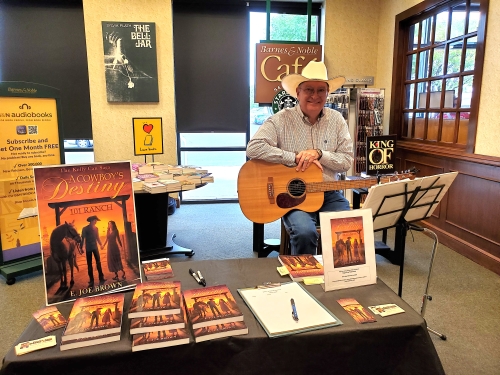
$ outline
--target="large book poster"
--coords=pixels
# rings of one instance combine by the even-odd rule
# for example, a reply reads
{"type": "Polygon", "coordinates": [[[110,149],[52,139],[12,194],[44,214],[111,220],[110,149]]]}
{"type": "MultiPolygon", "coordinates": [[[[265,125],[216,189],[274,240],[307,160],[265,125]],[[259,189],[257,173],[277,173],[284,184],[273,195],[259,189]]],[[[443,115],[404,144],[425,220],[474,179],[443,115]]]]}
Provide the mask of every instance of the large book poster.
{"type": "MultiPolygon", "coordinates": [[[[15,97],[0,97],[0,131],[1,135],[0,144],[0,236],[2,255],[0,259],[6,262],[40,253],[40,235],[38,229],[38,221],[36,216],[20,218],[21,212],[25,209],[36,208],[35,190],[33,178],[33,167],[42,165],[61,164],[61,151],[59,147],[59,133],[56,98],[15,97]]],[[[21,90],[12,85],[8,91],[21,90]]]]}
{"type": "Polygon", "coordinates": [[[107,102],[159,102],[156,43],[155,23],[133,22],[121,22],[103,21],[102,26],[107,102]]]}
{"type": "Polygon", "coordinates": [[[110,162],[89,164],[61,165],[35,168],[34,173],[41,239],[47,305],[59,303],[83,297],[97,295],[132,288],[141,281],[140,277],[134,199],[131,177],[131,162],[110,162]]]}

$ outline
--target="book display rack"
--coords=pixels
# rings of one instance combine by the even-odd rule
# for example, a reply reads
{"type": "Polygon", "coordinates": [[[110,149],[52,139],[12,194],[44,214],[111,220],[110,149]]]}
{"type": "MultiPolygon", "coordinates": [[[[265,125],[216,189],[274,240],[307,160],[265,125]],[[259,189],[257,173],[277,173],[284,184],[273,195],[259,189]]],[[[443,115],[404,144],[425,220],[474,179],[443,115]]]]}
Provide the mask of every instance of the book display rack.
{"type": "Polygon", "coordinates": [[[370,136],[379,136],[383,134],[384,97],[385,89],[365,88],[357,89],[356,102],[356,123],[354,144],[355,156],[354,171],[356,175],[366,171],[366,138],[370,136]]]}

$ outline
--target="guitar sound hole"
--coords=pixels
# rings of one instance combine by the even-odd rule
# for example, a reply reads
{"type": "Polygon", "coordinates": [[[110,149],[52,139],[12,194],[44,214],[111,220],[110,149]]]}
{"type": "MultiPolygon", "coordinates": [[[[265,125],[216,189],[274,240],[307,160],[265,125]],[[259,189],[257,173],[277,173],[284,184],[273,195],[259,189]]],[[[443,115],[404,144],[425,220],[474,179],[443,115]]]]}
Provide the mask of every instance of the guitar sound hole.
{"type": "Polygon", "coordinates": [[[289,185],[288,188],[289,193],[294,197],[298,197],[302,196],[305,192],[305,185],[304,181],[300,180],[292,180],[289,185]]]}

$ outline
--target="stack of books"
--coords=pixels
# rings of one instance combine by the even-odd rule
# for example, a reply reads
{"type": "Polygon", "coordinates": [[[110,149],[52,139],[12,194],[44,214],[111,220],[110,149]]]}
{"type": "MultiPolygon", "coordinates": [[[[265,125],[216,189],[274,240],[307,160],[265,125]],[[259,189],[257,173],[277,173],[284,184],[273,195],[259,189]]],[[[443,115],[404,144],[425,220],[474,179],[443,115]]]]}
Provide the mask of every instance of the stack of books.
{"type": "Polygon", "coordinates": [[[163,258],[154,260],[146,261],[142,261],[143,275],[147,281],[155,281],[170,278],[174,276],[172,268],[168,258],[163,258]]]}
{"type": "Polygon", "coordinates": [[[150,173],[145,173],[143,174],[139,174],[135,177],[138,179],[144,182],[156,182],[159,178],[156,174],[150,173]]]}
{"type": "Polygon", "coordinates": [[[248,334],[248,329],[244,321],[243,315],[236,302],[231,292],[226,285],[214,286],[183,291],[183,297],[188,321],[193,331],[195,342],[199,342],[224,337],[248,334]]]}
{"type": "Polygon", "coordinates": [[[118,341],[120,340],[122,321],[124,298],[124,293],[117,293],[90,297],[80,298],[75,301],[69,316],[66,328],[61,338],[60,351],[66,350],[118,341]]]}
{"type": "Polygon", "coordinates": [[[144,182],[143,185],[143,190],[151,194],[162,193],[168,192],[167,191],[167,189],[165,185],[159,182],[144,182]]]}
{"type": "Polygon", "coordinates": [[[132,186],[134,191],[144,190],[143,189],[143,181],[137,178],[133,178],[132,181],[132,186]]]}
{"type": "Polygon", "coordinates": [[[174,176],[173,174],[168,172],[168,170],[166,171],[155,171],[154,174],[157,175],[159,180],[170,180],[174,178],[174,176]]]}
{"type": "Polygon", "coordinates": [[[131,165],[132,171],[134,171],[138,173],[138,174],[153,173],[154,171],[153,165],[152,165],[148,163],[132,163],[131,165]]]}
{"type": "Polygon", "coordinates": [[[131,320],[130,331],[132,338],[132,351],[138,351],[177,345],[187,344],[190,340],[190,335],[186,327],[184,311],[181,307],[181,285],[179,281],[172,281],[170,282],[146,282],[137,285],[132,300],[128,316],[131,320]]]}
{"type": "Polygon", "coordinates": [[[168,192],[173,192],[180,191],[182,186],[180,181],[178,181],[173,179],[171,180],[158,180],[158,182],[164,185],[165,185],[167,193],[168,192]]]}

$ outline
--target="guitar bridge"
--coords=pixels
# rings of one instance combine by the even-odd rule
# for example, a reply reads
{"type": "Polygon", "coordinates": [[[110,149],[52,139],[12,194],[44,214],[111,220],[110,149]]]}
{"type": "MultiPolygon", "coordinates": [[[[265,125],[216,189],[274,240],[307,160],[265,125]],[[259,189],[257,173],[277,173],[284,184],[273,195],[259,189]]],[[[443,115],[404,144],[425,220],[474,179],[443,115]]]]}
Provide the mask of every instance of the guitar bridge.
{"type": "Polygon", "coordinates": [[[267,190],[268,199],[270,204],[275,204],[274,187],[274,182],[273,177],[268,177],[267,190]]]}

